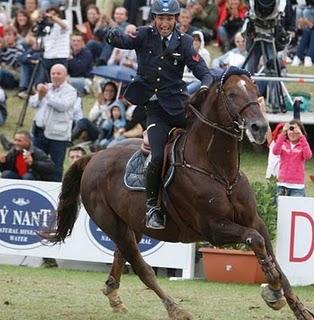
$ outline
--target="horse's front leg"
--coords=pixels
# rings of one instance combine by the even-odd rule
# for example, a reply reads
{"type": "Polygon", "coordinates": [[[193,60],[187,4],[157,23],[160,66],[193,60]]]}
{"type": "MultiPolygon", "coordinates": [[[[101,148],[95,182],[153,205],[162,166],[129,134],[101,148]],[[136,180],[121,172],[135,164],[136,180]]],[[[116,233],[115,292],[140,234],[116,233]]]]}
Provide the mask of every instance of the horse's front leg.
{"type": "MultiPolygon", "coordinates": [[[[221,220],[211,224],[211,240],[213,244],[221,245],[226,244],[243,243],[248,245],[254,252],[266,276],[268,286],[263,289],[262,296],[263,298],[269,306],[276,310],[281,309],[285,304],[285,300],[283,297],[283,293],[281,289],[280,274],[276,267],[276,263],[273,259],[272,255],[268,254],[267,250],[266,250],[264,237],[255,229],[239,225],[228,220],[221,220]]],[[[268,238],[268,234],[265,228],[265,234],[264,236],[268,238]]]]}
{"type": "MultiPolygon", "coordinates": [[[[280,281],[283,292],[287,302],[290,308],[295,315],[297,319],[302,320],[314,320],[314,315],[308,310],[294,293],[288,279],[282,270],[274,254],[271,242],[268,235],[268,232],[263,221],[261,219],[257,218],[254,223],[254,228],[258,230],[263,237],[265,241],[265,245],[268,255],[268,262],[264,261],[261,261],[262,268],[266,270],[270,268],[275,268],[280,274],[280,281]]],[[[276,309],[276,302],[274,305],[271,301],[274,294],[276,298],[277,293],[269,287],[264,287],[262,293],[263,298],[270,307],[276,309]]]]}
{"type": "Polygon", "coordinates": [[[102,291],[106,295],[113,310],[113,312],[121,313],[127,312],[127,308],[123,303],[118,293],[119,286],[120,284],[120,280],[123,269],[125,265],[126,259],[123,257],[118,249],[116,249],[114,254],[114,258],[110,273],[104,287],[102,291]]]}

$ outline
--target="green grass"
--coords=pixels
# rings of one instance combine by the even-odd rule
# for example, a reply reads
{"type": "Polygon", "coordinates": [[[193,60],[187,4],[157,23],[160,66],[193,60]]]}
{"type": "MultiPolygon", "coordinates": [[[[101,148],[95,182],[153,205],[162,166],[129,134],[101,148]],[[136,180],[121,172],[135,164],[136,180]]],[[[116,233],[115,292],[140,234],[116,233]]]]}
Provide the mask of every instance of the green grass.
{"type": "MultiPolygon", "coordinates": [[[[125,315],[113,314],[106,299],[101,292],[102,286],[108,275],[97,272],[85,272],[68,270],[19,267],[0,266],[0,320],[119,320],[156,320],[167,319],[166,311],[156,295],[141,283],[137,276],[131,275],[124,275],[121,283],[120,296],[130,311],[125,315]]],[[[268,308],[260,296],[260,288],[256,285],[244,285],[211,283],[204,280],[182,281],[170,281],[165,278],[159,278],[158,280],[162,288],[168,293],[184,308],[188,310],[199,320],[226,320],[231,318],[235,320],[269,319],[276,320],[286,320],[295,319],[288,307],[276,312],[268,308]]],[[[314,286],[295,288],[296,293],[309,309],[314,309],[314,286]]]]}

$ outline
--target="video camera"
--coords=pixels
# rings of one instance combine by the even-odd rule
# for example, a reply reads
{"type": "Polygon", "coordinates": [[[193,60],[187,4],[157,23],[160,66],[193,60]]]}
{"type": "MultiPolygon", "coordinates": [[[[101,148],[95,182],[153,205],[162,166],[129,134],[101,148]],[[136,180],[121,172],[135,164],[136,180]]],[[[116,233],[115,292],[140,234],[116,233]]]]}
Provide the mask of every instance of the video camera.
{"type": "Polygon", "coordinates": [[[258,38],[269,42],[275,39],[276,48],[278,51],[283,50],[286,45],[289,41],[289,37],[283,25],[283,21],[282,17],[285,10],[286,4],[286,0],[249,0],[250,7],[247,18],[242,28],[242,33],[246,36],[250,38],[258,38]]]}
{"type": "Polygon", "coordinates": [[[43,37],[49,34],[50,34],[53,24],[45,14],[43,14],[37,21],[34,26],[33,25],[32,31],[36,37],[43,37]]]}

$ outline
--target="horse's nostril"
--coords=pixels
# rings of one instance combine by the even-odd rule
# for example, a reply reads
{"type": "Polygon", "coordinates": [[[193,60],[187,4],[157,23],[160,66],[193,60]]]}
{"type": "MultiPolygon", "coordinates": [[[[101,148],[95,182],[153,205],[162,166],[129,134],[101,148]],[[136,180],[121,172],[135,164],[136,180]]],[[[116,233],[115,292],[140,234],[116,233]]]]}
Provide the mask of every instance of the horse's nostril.
{"type": "Polygon", "coordinates": [[[256,124],[252,124],[251,127],[252,132],[257,132],[259,130],[259,126],[256,124]]]}

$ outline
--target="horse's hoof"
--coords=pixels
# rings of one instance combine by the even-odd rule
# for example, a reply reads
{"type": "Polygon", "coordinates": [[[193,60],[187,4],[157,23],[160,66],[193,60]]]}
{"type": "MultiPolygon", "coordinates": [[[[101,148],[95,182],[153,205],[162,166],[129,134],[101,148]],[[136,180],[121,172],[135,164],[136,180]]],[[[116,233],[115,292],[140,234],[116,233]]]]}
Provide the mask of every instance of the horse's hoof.
{"type": "Polygon", "coordinates": [[[274,310],[279,310],[285,306],[286,305],[286,301],[283,295],[282,290],[274,290],[269,287],[269,285],[268,285],[264,287],[263,288],[261,294],[262,297],[268,306],[274,310]]]}
{"type": "Polygon", "coordinates": [[[176,306],[178,307],[174,308],[168,312],[170,320],[193,320],[193,316],[190,312],[185,310],[180,307],[176,306]]]}

